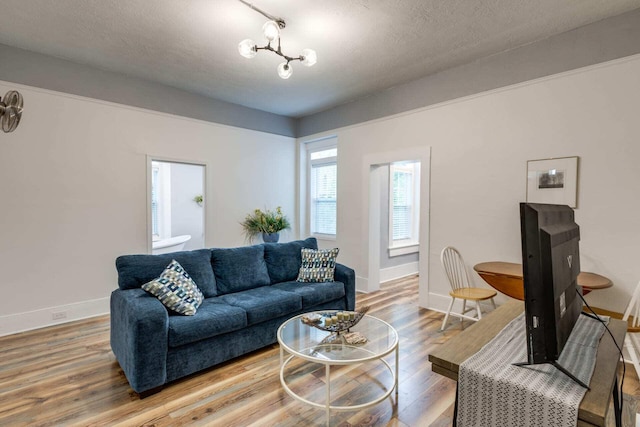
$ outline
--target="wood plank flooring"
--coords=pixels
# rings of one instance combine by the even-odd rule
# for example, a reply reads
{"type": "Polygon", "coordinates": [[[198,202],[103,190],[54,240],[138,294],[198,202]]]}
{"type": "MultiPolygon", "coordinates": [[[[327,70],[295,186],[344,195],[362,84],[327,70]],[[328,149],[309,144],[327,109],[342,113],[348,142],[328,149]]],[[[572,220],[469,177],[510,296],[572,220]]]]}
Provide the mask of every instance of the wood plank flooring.
{"type": "MultiPolygon", "coordinates": [[[[130,388],[109,346],[109,317],[102,316],[90,319],[0,338],[0,426],[206,426],[326,426],[324,411],[295,401],[284,392],[279,381],[279,348],[274,345],[170,384],[158,393],[141,400],[130,388]]],[[[347,412],[332,412],[331,426],[373,426],[416,427],[449,425],[455,393],[455,382],[432,372],[427,356],[434,348],[460,332],[461,326],[457,320],[444,332],[439,332],[443,314],[419,308],[417,304],[417,279],[413,277],[385,284],[379,292],[357,295],[358,306],[370,305],[372,314],[392,324],[398,331],[400,338],[399,392],[372,408],[347,412]]],[[[332,370],[332,394],[336,404],[356,403],[377,395],[391,385],[391,376],[379,363],[363,367],[345,367],[332,370]]],[[[300,362],[292,365],[286,374],[294,389],[312,400],[324,402],[324,366],[300,362]]],[[[632,401],[640,396],[640,387],[633,368],[628,365],[625,392],[632,401]]]]}

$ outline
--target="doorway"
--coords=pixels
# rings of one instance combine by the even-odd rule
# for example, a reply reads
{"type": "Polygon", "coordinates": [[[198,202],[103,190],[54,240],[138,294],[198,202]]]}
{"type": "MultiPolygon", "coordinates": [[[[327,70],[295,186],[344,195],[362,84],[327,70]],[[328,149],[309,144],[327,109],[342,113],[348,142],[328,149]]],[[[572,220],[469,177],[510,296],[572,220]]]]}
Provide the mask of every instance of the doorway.
{"type": "Polygon", "coordinates": [[[205,181],[206,165],[192,162],[178,161],[148,156],[148,253],[159,254],[188,250],[200,249],[205,247],[205,181]]]}
{"type": "MultiPolygon", "coordinates": [[[[394,152],[371,154],[365,158],[364,167],[364,175],[369,188],[368,201],[364,206],[366,210],[364,217],[369,219],[364,244],[368,249],[367,260],[367,277],[363,291],[371,292],[379,289],[381,280],[381,262],[383,253],[382,246],[384,240],[386,254],[393,253],[402,256],[410,254],[417,258],[417,268],[419,275],[419,295],[420,305],[424,307],[428,306],[429,246],[429,205],[430,147],[420,147],[420,148],[401,150],[394,152]],[[414,198],[416,204],[413,211],[415,216],[407,215],[405,219],[415,218],[416,233],[417,239],[407,239],[406,244],[399,243],[396,248],[392,248],[393,233],[392,226],[383,227],[383,215],[387,215],[394,210],[392,197],[389,191],[394,184],[391,172],[393,165],[400,166],[400,176],[407,171],[409,165],[414,165],[413,169],[419,189],[414,198]],[[380,208],[384,200],[389,201],[385,209],[380,208]]],[[[400,213],[407,207],[397,202],[396,211],[400,213]]],[[[396,184],[400,180],[396,176],[396,184]]],[[[411,268],[415,269],[415,263],[411,268]]]]}

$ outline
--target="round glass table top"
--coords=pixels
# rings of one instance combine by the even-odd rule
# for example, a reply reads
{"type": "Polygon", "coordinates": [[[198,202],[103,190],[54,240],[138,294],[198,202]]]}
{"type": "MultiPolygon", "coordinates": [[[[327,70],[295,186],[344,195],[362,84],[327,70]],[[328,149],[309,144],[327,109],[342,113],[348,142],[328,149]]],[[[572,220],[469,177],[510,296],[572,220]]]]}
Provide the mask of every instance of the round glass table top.
{"type": "MultiPolygon", "coordinates": [[[[280,344],[290,353],[308,360],[333,364],[346,364],[380,358],[389,353],[397,347],[398,339],[397,331],[388,323],[370,315],[366,315],[354,326],[350,328],[350,332],[358,332],[368,339],[365,343],[351,345],[339,339],[333,339],[331,332],[324,331],[302,322],[302,317],[311,313],[305,313],[287,320],[278,330],[277,337],[280,344]]],[[[337,311],[318,311],[317,314],[324,315],[335,314],[337,311]]]]}

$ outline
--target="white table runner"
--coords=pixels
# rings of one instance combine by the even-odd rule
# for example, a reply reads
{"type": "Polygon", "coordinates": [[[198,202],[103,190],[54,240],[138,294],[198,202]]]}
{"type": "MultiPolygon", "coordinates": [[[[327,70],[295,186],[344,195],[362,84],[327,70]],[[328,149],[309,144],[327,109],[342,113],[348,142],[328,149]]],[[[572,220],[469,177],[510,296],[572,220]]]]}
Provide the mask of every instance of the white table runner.
{"type": "MultiPolygon", "coordinates": [[[[492,427],[499,426],[529,427],[575,427],[578,419],[578,408],[586,390],[550,364],[518,367],[511,364],[527,361],[524,313],[506,326],[498,335],[478,352],[460,365],[458,385],[458,412],[457,425],[461,427],[492,427]]],[[[580,315],[558,362],[584,383],[589,384],[594,369],[598,344],[604,330],[603,324],[594,319],[580,315]]]]}

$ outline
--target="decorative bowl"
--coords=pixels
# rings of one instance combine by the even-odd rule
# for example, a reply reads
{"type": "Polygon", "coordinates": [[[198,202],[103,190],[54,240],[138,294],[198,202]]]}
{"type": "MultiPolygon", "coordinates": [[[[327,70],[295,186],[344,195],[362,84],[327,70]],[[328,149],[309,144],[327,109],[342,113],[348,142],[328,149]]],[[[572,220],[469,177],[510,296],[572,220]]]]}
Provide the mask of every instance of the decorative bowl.
{"type": "Polygon", "coordinates": [[[370,308],[368,305],[356,311],[341,311],[348,314],[354,313],[354,318],[347,320],[340,320],[336,323],[332,323],[328,326],[326,326],[326,319],[336,315],[339,311],[323,312],[317,313],[319,317],[312,316],[306,317],[302,317],[301,320],[303,323],[321,330],[334,333],[339,333],[348,330],[359,322],[370,308]]]}

